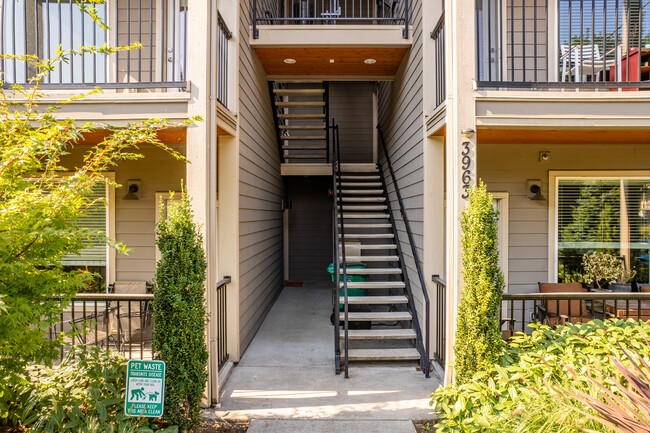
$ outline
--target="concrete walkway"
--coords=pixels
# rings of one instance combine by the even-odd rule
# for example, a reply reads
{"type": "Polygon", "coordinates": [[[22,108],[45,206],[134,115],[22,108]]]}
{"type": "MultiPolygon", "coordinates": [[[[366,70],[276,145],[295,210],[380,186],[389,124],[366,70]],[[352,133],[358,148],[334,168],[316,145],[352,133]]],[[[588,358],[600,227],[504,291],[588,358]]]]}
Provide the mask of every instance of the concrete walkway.
{"type": "Polygon", "coordinates": [[[268,432],[311,432],[336,433],[341,432],[414,433],[411,420],[431,419],[434,415],[428,405],[428,395],[436,389],[441,381],[439,377],[425,378],[422,372],[416,370],[416,364],[350,364],[349,379],[334,374],[333,350],[333,328],[329,322],[331,299],[330,286],[321,284],[306,284],[302,288],[288,287],[284,289],[249,347],[233,371],[222,392],[220,408],[206,411],[205,416],[235,419],[251,419],[249,433],[268,432]]]}

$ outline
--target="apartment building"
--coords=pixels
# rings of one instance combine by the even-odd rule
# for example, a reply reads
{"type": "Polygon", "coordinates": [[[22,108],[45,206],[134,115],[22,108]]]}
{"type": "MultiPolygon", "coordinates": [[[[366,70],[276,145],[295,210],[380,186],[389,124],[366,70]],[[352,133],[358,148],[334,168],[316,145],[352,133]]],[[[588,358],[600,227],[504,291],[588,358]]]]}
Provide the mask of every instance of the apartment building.
{"type": "MultiPolygon", "coordinates": [[[[152,280],[156,261],[154,234],[158,202],[185,184],[189,189],[197,222],[201,223],[208,262],[206,301],[212,317],[225,316],[225,326],[208,325],[212,398],[218,394],[220,366],[240,359],[287,280],[328,282],[327,266],[351,279],[339,301],[335,290],[327,310],[344,303],[339,315],[332,314],[335,358],[334,374],[356,360],[412,360],[428,375],[430,368],[444,368],[451,361],[456,307],[461,295],[459,215],[466,203],[467,188],[482,178],[500,210],[500,253],[509,293],[536,292],[538,281],[564,281],[575,266],[575,257],[600,246],[614,250],[648,279],[648,134],[650,127],[649,71],[650,27],[644,3],[637,0],[220,0],[191,2],[184,0],[109,0],[95,7],[110,28],[100,29],[73,2],[40,0],[34,3],[6,0],[2,7],[2,53],[51,56],[58,46],[143,44],[141,49],[116,54],[73,57],[45,80],[46,102],[99,85],[104,92],[69,105],[60,115],[117,125],[152,117],[181,121],[200,114],[202,123],[161,132],[160,139],[188,156],[190,165],[174,161],[155,148],[143,148],[144,160],[125,162],[115,169],[116,182],[136,189],[97,191],[108,196],[109,206],[103,221],[109,235],[133,248],[127,257],[111,251],[81,258],[69,264],[94,267],[104,274],[105,282],[152,280]],[[576,208],[582,204],[603,210],[596,223],[582,228],[576,208]],[[216,286],[225,275],[232,279],[218,298],[216,286]]],[[[5,83],[26,83],[31,71],[19,63],[7,59],[1,64],[5,83]]],[[[70,155],[70,165],[102,135],[92,135],[70,155]]]]}

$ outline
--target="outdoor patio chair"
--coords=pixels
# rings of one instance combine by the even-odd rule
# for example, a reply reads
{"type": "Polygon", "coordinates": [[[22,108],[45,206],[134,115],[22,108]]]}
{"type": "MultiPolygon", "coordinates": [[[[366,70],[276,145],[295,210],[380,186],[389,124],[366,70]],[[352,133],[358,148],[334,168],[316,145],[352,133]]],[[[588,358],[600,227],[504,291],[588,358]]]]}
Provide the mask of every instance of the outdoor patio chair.
{"type": "MultiPolygon", "coordinates": [[[[549,326],[565,325],[567,322],[572,323],[585,323],[589,321],[593,318],[593,311],[589,308],[584,300],[545,300],[540,304],[536,304],[535,308],[537,317],[542,323],[546,322],[549,326]]],[[[540,293],[583,293],[587,291],[579,282],[565,283],[542,283],[538,283],[540,293]]]]}
{"type": "MultiPolygon", "coordinates": [[[[124,344],[138,343],[143,341],[147,341],[151,339],[151,307],[149,301],[141,302],[136,302],[120,301],[118,306],[118,301],[112,301],[112,307],[117,319],[116,326],[110,331],[117,339],[118,350],[122,350],[124,344]]],[[[146,281],[119,281],[109,285],[108,292],[112,294],[147,294],[151,293],[152,286],[146,281]]]]}
{"type": "MultiPolygon", "coordinates": [[[[616,59],[609,59],[601,57],[599,45],[574,45],[569,50],[569,45],[561,45],[561,54],[560,59],[562,62],[561,72],[562,74],[561,81],[564,82],[570,81],[570,77],[574,75],[574,81],[577,82],[583,81],[581,76],[591,76],[592,81],[604,81],[606,68],[617,65],[616,59]]],[[[614,51],[608,51],[608,54],[614,51]]]]}

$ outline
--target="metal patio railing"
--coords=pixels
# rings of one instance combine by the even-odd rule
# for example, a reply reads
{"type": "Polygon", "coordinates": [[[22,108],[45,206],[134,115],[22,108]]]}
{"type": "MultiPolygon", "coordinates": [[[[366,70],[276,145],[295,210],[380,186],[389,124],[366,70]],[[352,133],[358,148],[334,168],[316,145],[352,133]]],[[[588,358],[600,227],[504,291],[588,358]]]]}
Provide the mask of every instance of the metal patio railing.
{"type": "Polygon", "coordinates": [[[220,13],[218,11],[218,42],[217,75],[217,100],[226,107],[228,106],[228,93],[229,85],[228,81],[229,73],[229,52],[228,47],[232,34],[220,13]]]}
{"type": "Polygon", "coordinates": [[[446,281],[438,275],[433,275],[432,280],[436,286],[436,291],[435,295],[436,303],[436,322],[435,341],[433,357],[434,361],[438,362],[440,366],[444,369],[445,363],[446,328],[446,281]]]}
{"type": "Polygon", "coordinates": [[[227,286],[231,281],[231,277],[225,276],[222,280],[217,283],[216,292],[216,315],[217,337],[217,361],[219,371],[229,359],[228,348],[228,341],[227,337],[228,333],[227,322],[227,286]]]}
{"type": "Polygon", "coordinates": [[[650,89],[650,21],[648,0],[558,0],[552,3],[545,0],[476,0],[476,36],[477,66],[476,73],[479,89],[517,88],[530,89],[625,89],[650,89]]]}
{"type": "MultiPolygon", "coordinates": [[[[134,89],[149,88],[186,88],[187,30],[187,0],[110,0],[104,3],[79,3],[69,0],[42,0],[33,2],[18,0],[4,0],[0,25],[0,53],[17,56],[34,55],[42,59],[54,59],[58,50],[78,50],[65,61],[56,61],[54,70],[49,73],[41,84],[44,87],[59,89],[93,87],[134,89]],[[115,47],[132,45],[137,42],[141,44],[142,48],[108,54],[98,52],[78,53],[80,46],[115,47]],[[90,16],[88,8],[94,8],[94,14],[109,27],[104,28],[90,16]]],[[[4,87],[14,84],[28,85],[37,72],[33,65],[15,58],[0,59],[0,72],[4,87]]]]}
{"type": "Polygon", "coordinates": [[[445,47],[445,15],[444,11],[436,26],[430,35],[434,42],[435,75],[435,96],[436,108],[446,100],[446,66],[445,47]]]}
{"type": "Polygon", "coordinates": [[[594,319],[618,318],[619,319],[650,320],[650,293],[634,292],[585,292],[581,293],[545,293],[503,294],[501,314],[502,329],[505,338],[515,332],[531,333],[532,329],[528,325],[535,323],[540,323],[552,326],[563,325],[567,323],[584,323],[594,319]]]}
{"type": "Polygon", "coordinates": [[[409,11],[409,0],[253,0],[252,11],[253,37],[258,39],[259,35],[258,25],[270,24],[281,25],[324,25],[369,24],[391,24],[404,25],[403,38],[408,38],[409,11]]]}

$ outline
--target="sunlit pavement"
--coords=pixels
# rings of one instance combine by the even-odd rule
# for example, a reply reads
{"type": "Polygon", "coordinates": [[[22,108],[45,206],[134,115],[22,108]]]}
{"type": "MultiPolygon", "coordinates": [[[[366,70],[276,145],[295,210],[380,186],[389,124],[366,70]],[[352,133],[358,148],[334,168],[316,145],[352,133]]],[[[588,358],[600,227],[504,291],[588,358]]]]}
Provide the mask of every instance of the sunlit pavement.
{"type": "Polygon", "coordinates": [[[304,288],[287,287],[280,295],[265,321],[222,390],[220,407],[206,412],[205,416],[236,419],[251,419],[250,432],[356,432],[415,432],[410,420],[432,419],[433,414],[428,404],[428,395],[438,387],[442,379],[433,373],[428,380],[412,363],[398,364],[350,364],[349,379],[334,374],[333,349],[334,344],[333,329],[329,321],[331,297],[330,286],[323,284],[305,284],[304,288]]]}

